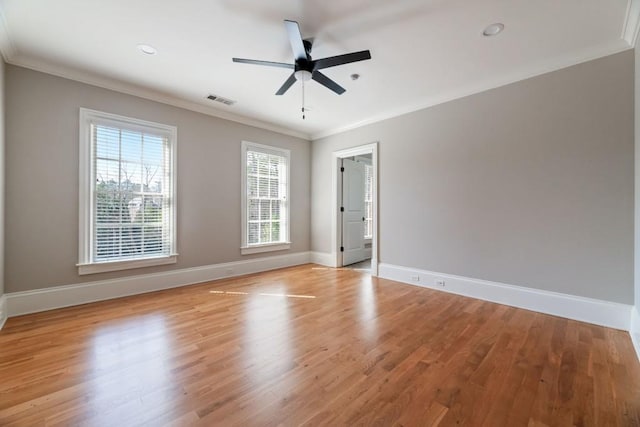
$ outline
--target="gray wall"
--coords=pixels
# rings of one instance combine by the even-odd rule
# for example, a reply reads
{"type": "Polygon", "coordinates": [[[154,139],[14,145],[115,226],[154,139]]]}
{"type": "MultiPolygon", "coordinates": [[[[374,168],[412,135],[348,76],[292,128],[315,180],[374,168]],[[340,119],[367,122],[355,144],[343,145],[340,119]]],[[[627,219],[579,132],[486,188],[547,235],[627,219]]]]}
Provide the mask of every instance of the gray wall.
{"type": "Polygon", "coordinates": [[[0,296],[4,294],[4,247],[5,243],[4,234],[5,212],[4,206],[5,192],[5,65],[4,61],[0,57],[0,296]]]}
{"type": "Polygon", "coordinates": [[[213,264],[287,253],[286,251],[246,256],[240,255],[241,227],[241,173],[240,146],[242,140],[286,148],[291,150],[291,253],[310,250],[310,142],[300,139],[224,120],[108,90],[14,66],[7,65],[6,70],[6,173],[6,292],[12,292],[140,274],[213,264]],[[79,110],[80,106],[121,115],[178,126],[177,227],[179,261],[174,265],[79,276],[75,265],[78,260],[78,156],[79,110]]]}
{"type": "Polygon", "coordinates": [[[635,144],[635,256],[635,303],[636,309],[640,311],[640,46],[636,46],[634,50],[635,56],[635,144]]]}
{"type": "Polygon", "coordinates": [[[630,304],[633,300],[634,150],[633,131],[633,50],[624,52],[315,141],[312,146],[312,250],[331,253],[331,152],[379,140],[379,262],[630,304]]]}

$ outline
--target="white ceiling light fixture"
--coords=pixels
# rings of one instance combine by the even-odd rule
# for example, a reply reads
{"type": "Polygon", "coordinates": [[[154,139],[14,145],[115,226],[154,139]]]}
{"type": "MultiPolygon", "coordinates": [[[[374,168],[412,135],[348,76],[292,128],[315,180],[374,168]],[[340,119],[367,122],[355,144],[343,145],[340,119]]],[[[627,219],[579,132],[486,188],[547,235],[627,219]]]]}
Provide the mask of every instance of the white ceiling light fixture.
{"type": "Polygon", "coordinates": [[[299,70],[294,72],[294,74],[295,78],[299,81],[307,81],[311,80],[312,76],[312,72],[305,70],[299,70]]]}
{"type": "Polygon", "coordinates": [[[495,23],[486,27],[483,32],[483,36],[488,37],[494,36],[500,33],[504,30],[504,24],[500,23],[495,23]]]}
{"type": "Polygon", "coordinates": [[[301,81],[302,97],[302,105],[301,109],[302,115],[302,119],[305,120],[306,119],[305,98],[305,82],[311,80],[313,75],[310,71],[306,70],[296,70],[293,74],[296,80],[301,81]]]}
{"type": "Polygon", "coordinates": [[[140,51],[148,55],[154,55],[158,52],[157,51],[153,46],[146,44],[138,44],[137,47],[140,51]]]}

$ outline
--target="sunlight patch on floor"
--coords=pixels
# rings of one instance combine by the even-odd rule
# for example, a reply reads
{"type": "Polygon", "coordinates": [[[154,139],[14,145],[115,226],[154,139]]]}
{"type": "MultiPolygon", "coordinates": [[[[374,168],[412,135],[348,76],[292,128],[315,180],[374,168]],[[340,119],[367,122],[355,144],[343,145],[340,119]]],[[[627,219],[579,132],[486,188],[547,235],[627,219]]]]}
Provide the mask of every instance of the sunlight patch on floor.
{"type": "MultiPolygon", "coordinates": [[[[252,295],[266,296],[285,297],[291,298],[314,299],[316,298],[316,296],[306,295],[282,294],[278,293],[255,293],[252,295]]],[[[251,295],[253,294],[247,292],[227,291],[220,291],[212,290],[208,292],[212,294],[236,295],[251,295]]]]}

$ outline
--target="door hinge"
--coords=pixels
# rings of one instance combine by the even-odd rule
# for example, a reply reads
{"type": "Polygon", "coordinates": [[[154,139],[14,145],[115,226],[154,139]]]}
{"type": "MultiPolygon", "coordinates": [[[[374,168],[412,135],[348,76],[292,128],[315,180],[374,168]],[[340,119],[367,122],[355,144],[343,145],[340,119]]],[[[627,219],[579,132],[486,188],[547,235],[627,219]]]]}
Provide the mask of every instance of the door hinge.
{"type": "Polygon", "coordinates": [[[345,168],[344,170],[344,167],[341,167],[340,170],[342,172],[344,172],[345,168]]]}
{"type": "Polygon", "coordinates": [[[344,252],[344,248],[342,245],[340,248],[341,253],[342,252],[344,252]]]}
{"type": "Polygon", "coordinates": [[[344,207],[340,207],[340,212],[344,212],[344,207]]]}

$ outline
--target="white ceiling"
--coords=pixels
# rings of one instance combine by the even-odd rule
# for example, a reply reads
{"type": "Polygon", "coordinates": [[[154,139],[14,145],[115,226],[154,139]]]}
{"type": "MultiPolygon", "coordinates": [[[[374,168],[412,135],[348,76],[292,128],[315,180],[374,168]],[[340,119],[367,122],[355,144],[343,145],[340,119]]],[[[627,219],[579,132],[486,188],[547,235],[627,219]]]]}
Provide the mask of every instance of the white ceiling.
{"type": "Polygon", "coordinates": [[[636,31],[637,0],[370,0],[176,0],[0,0],[0,7],[4,20],[0,25],[0,47],[7,62],[73,78],[224,117],[313,138],[424,107],[629,48],[629,30],[636,31]],[[274,94],[289,75],[290,70],[232,63],[232,56],[292,63],[292,55],[283,22],[284,18],[299,21],[303,37],[314,37],[313,59],[367,49],[371,50],[372,60],[327,69],[323,72],[348,90],[340,97],[314,82],[305,83],[308,112],[306,120],[301,120],[301,87],[298,81],[283,97],[274,94]],[[494,22],[505,23],[504,33],[494,37],[482,37],[483,28],[494,22]],[[233,107],[216,104],[204,99],[209,92],[238,101],[233,107]],[[155,56],[144,55],[135,47],[142,42],[158,48],[155,56]],[[352,72],[362,75],[356,82],[349,79],[352,72]]]}

